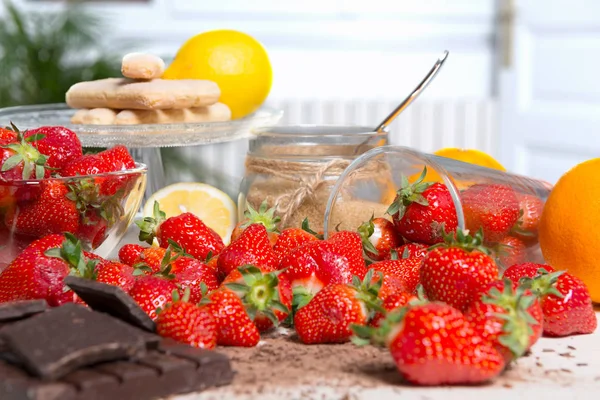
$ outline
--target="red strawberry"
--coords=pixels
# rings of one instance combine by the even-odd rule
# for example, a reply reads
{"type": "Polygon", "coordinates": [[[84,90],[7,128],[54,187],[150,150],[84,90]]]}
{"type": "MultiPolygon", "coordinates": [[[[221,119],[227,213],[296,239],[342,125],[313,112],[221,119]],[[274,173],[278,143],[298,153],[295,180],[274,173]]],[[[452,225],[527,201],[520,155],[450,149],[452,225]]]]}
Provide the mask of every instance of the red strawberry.
{"type": "Polygon", "coordinates": [[[429,300],[445,302],[462,311],[481,290],[487,284],[497,279],[498,275],[498,269],[493,259],[487,254],[488,250],[482,246],[483,238],[480,231],[473,236],[467,235],[461,230],[457,230],[455,239],[452,234],[445,235],[445,242],[429,252],[428,256],[423,260],[420,270],[420,278],[426,295],[429,300]]]}
{"type": "Polygon", "coordinates": [[[313,297],[308,304],[297,310],[294,319],[294,326],[301,342],[307,344],[330,343],[341,343],[349,341],[352,335],[351,324],[366,325],[369,318],[369,310],[381,308],[381,302],[378,298],[379,282],[374,285],[370,284],[373,280],[373,272],[369,271],[362,282],[356,277],[353,285],[343,284],[335,284],[327,285],[313,297]]]}
{"type": "Polygon", "coordinates": [[[138,244],[126,244],[121,247],[118,253],[119,260],[123,263],[127,264],[131,266],[134,265],[140,255],[145,248],[138,244]]]}
{"type": "Polygon", "coordinates": [[[274,245],[273,249],[279,260],[291,251],[299,247],[308,242],[319,240],[314,235],[300,228],[287,228],[282,231],[274,245]]]}
{"type": "Polygon", "coordinates": [[[252,265],[264,268],[271,271],[277,269],[277,258],[270,244],[266,228],[261,224],[253,224],[246,228],[242,233],[238,239],[222,250],[217,261],[219,274],[223,277],[227,275],[239,267],[246,265],[252,265]]]}
{"type": "Polygon", "coordinates": [[[501,240],[494,246],[493,251],[495,255],[496,261],[501,271],[506,269],[507,267],[524,262],[527,256],[527,250],[525,244],[519,239],[511,236],[507,236],[501,240]]]}
{"type": "Polygon", "coordinates": [[[526,277],[531,278],[535,278],[541,271],[539,270],[543,269],[543,272],[550,273],[556,271],[550,266],[545,264],[541,264],[526,262],[528,263],[515,264],[506,269],[503,274],[503,278],[509,279],[515,283],[519,283],[522,278],[526,277]]]}
{"type": "Polygon", "coordinates": [[[248,315],[241,299],[234,293],[226,289],[220,289],[210,294],[203,302],[207,310],[215,319],[217,323],[217,344],[223,346],[253,347],[257,345],[260,339],[260,335],[259,331],[248,315]]]}
{"type": "Polygon", "coordinates": [[[280,269],[285,269],[284,273],[291,282],[294,294],[294,305],[301,307],[309,301],[313,295],[327,285],[335,283],[351,283],[354,275],[361,279],[366,275],[366,269],[362,255],[362,245],[358,234],[351,232],[339,232],[328,240],[320,241],[311,241],[288,253],[282,260],[280,264],[280,269]]]}
{"type": "Polygon", "coordinates": [[[174,282],[171,279],[159,276],[151,275],[138,277],[129,292],[130,295],[147,314],[154,320],[157,318],[156,310],[164,306],[172,297],[173,292],[178,289],[174,282]]]}
{"type": "MultiPolygon", "coordinates": [[[[231,242],[237,240],[245,229],[251,225],[256,224],[264,225],[268,233],[277,233],[279,232],[277,224],[280,222],[280,217],[274,215],[275,208],[268,209],[268,205],[265,199],[261,204],[258,210],[256,210],[246,201],[246,209],[244,212],[244,220],[238,223],[234,229],[231,236],[231,242]]],[[[273,235],[274,240],[278,238],[273,235]]]]}
{"type": "Polygon", "coordinates": [[[212,269],[216,271],[218,271],[218,255],[216,256],[207,258],[206,263],[207,266],[212,269]]]}
{"type": "Polygon", "coordinates": [[[597,319],[588,289],[580,279],[564,271],[549,273],[541,270],[535,278],[524,278],[520,281],[532,290],[539,297],[544,316],[543,335],[555,337],[593,333],[597,326],[597,319]]]}
{"type": "Polygon", "coordinates": [[[427,183],[422,181],[428,172],[426,167],[416,182],[410,184],[407,179],[403,176],[402,188],[398,191],[395,199],[386,212],[392,216],[396,231],[408,241],[418,242],[428,244],[435,244],[443,241],[442,231],[453,232],[457,229],[458,221],[455,206],[450,193],[446,186],[440,183],[427,183]]]}
{"type": "Polygon", "coordinates": [[[395,249],[396,253],[400,255],[404,258],[410,258],[414,257],[423,259],[427,256],[428,250],[427,246],[417,243],[407,243],[395,249]]]}
{"type": "Polygon", "coordinates": [[[64,279],[68,274],[73,274],[88,278],[92,277],[96,263],[87,259],[81,249],[81,243],[71,235],[64,236],[57,234],[53,234],[35,241],[28,246],[18,257],[14,259],[0,275],[0,303],[11,301],[37,299],[45,299],[50,306],[58,306],[67,302],[72,302],[75,297],[72,291],[66,290],[64,279]]]}
{"type": "Polygon", "coordinates": [[[5,217],[5,224],[14,232],[21,234],[41,237],[49,234],[66,232],[75,233],[79,230],[79,213],[76,206],[76,203],[68,198],[69,190],[62,181],[49,179],[40,183],[41,191],[40,198],[32,202],[23,204],[16,208],[9,211],[5,217]]]}
{"type": "Polygon", "coordinates": [[[135,168],[135,162],[126,147],[122,145],[118,145],[110,149],[105,150],[101,152],[97,153],[97,156],[109,165],[110,171],[119,171],[131,169],[135,168]]]}
{"type": "Polygon", "coordinates": [[[166,257],[167,249],[160,247],[151,246],[143,249],[137,258],[132,265],[134,268],[143,270],[145,273],[150,274],[158,273],[171,263],[171,256],[166,257]]]}
{"type": "Polygon", "coordinates": [[[0,127],[0,146],[6,145],[10,143],[15,142],[17,139],[17,134],[14,130],[3,128],[0,127]]]}
{"type": "Polygon", "coordinates": [[[72,160],[82,156],[82,146],[76,134],[72,131],[64,127],[56,126],[48,126],[27,131],[24,135],[27,138],[37,138],[31,143],[40,153],[47,156],[46,166],[52,168],[60,170],[68,163],[72,160]]]}
{"type": "Polygon", "coordinates": [[[164,309],[161,309],[156,320],[156,329],[158,334],[163,337],[172,339],[182,343],[188,344],[194,347],[208,349],[215,349],[217,341],[217,329],[216,322],[212,315],[205,308],[200,307],[189,301],[185,293],[181,300],[176,291],[173,296],[173,300],[165,305],[164,309]]]}
{"type": "MultiPolygon", "coordinates": [[[[389,350],[398,369],[405,379],[413,384],[431,386],[435,385],[476,384],[488,381],[499,375],[505,367],[502,357],[489,341],[484,340],[474,332],[472,327],[459,311],[444,303],[433,302],[405,307],[391,314],[378,329],[367,327],[353,327],[356,333],[365,338],[373,338],[378,342],[383,342],[389,350]]],[[[366,343],[357,339],[356,342],[366,343]]]]}
{"type": "Polygon", "coordinates": [[[81,219],[77,236],[88,248],[95,249],[99,247],[105,240],[107,236],[107,231],[109,227],[109,222],[98,214],[97,210],[92,209],[87,211],[81,219]]]}
{"type": "MultiPolygon", "coordinates": [[[[48,160],[47,154],[43,154],[34,146],[33,142],[42,136],[32,136],[26,137],[14,127],[16,137],[8,143],[1,143],[4,145],[0,149],[0,163],[1,167],[0,176],[0,180],[9,181],[35,179],[42,179],[50,176],[50,170],[46,168],[48,160]]],[[[5,135],[4,140],[8,140],[8,135],[5,135]]]]}
{"type": "Polygon", "coordinates": [[[474,300],[468,307],[465,313],[466,318],[472,325],[476,333],[480,335],[485,340],[491,342],[508,363],[514,359],[522,356],[535,344],[542,334],[543,315],[541,307],[536,297],[527,289],[521,287],[506,279],[492,282],[484,288],[479,298],[474,300]]]}
{"type": "Polygon", "coordinates": [[[134,270],[131,266],[117,262],[107,262],[99,264],[96,268],[96,281],[108,284],[122,288],[127,293],[133,286],[135,282],[134,274],[134,270]]]}
{"type": "Polygon", "coordinates": [[[390,251],[400,245],[403,241],[401,237],[398,237],[393,223],[384,218],[372,218],[367,222],[364,223],[357,229],[361,237],[365,253],[370,259],[377,261],[383,260],[389,258],[390,254],[390,251]]]}
{"type": "Polygon", "coordinates": [[[416,293],[417,287],[420,282],[420,270],[422,259],[413,257],[411,258],[406,258],[386,260],[375,263],[370,265],[370,269],[383,272],[384,276],[397,281],[401,288],[401,291],[409,293],[416,293]]]}
{"type": "Polygon", "coordinates": [[[216,271],[198,260],[186,257],[182,257],[177,260],[179,271],[175,273],[175,283],[182,289],[188,288],[190,292],[189,300],[193,303],[198,303],[203,298],[205,294],[216,290],[219,286],[219,282],[216,271]]]}
{"type": "Polygon", "coordinates": [[[538,227],[544,206],[544,202],[539,197],[532,195],[518,195],[519,203],[519,216],[517,221],[511,231],[513,235],[527,243],[530,243],[536,240],[538,232],[538,227]]]}
{"type": "Polygon", "coordinates": [[[277,325],[282,321],[286,319],[290,312],[292,304],[292,292],[290,280],[276,272],[272,272],[252,266],[244,266],[233,271],[223,280],[223,285],[240,297],[243,302],[248,314],[258,329],[262,332],[266,331],[277,325]]]}
{"type": "Polygon", "coordinates": [[[209,254],[216,255],[220,253],[224,246],[223,241],[217,233],[207,226],[196,216],[190,213],[185,213],[169,218],[165,220],[166,214],[160,210],[158,201],[154,203],[154,217],[147,217],[140,221],[136,222],[141,229],[139,240],[152,244],[154,237],[156,237],[161,247],[166,248],[171,242],[175,242],[187,252],[195,258],[203,260],[207,258],[209,254]]]}
{"type": "Polygon", "coordinates": [[[517,221],[519,217],[519,203],[516,192],[510,186],[498,184],[476,184],[463,191],[461,195],[466,228],[474,232],[482,228],[485,239],[490,242],[497,242],[507,236],[513,226],[517,221]]]}
{"type": "MultiPolygon", "coordinates": [[[[388,313],[401,308],[405,306],[410,302],[418,299],[416,296],[410,293],[400,292],[396,292],[384,298],[382,306],[388,313]]],[[[378,312],[377,311],[369,323],[369,326],[379,327],[385,319],[384,313],[378,312]]]]}
{"type": "Polygon", "coordinates": [[[111,171],[111,166],[105,161],[97,155],[93,154],[86,154],[71,160],[60,170],[60,175],[64,177],[82,176],[102,174],[111,171]]]}

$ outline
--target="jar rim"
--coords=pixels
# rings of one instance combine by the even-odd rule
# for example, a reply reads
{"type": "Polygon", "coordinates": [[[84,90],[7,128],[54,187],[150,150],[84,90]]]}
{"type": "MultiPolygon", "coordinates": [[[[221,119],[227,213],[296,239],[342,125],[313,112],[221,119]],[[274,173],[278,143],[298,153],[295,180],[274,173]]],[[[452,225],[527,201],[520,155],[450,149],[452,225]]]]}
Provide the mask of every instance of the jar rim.
{"type": "Polygon", "coordinates": [[[388,133],[387,131],[379,132],[375,132],[373,127],[360,126],[356,125],[336,125],[332,124],[328,125],[302,124],[297,125],[278,125],[274,126],[257,128],[253,130],[253,135],[260,137],[285,137],[289,136],[302,137],[306,137],[325,136],[329,137],[364,136],[374,136],[388,133]]]}

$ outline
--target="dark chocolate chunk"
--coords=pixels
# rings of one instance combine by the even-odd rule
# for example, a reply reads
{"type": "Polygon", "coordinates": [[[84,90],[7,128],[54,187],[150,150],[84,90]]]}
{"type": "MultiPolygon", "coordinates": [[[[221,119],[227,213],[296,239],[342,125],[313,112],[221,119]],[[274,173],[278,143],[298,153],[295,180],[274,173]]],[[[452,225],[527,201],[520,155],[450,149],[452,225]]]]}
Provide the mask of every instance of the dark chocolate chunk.
{"type": "Polygon", "coordinates": [[[60,382],[44,382],[31,377],[19,368],[0,361],[0,399],[5,400],[71,400],[76,398],[76,390],[73,386],[60,382]]]}
{"type": "Polygon", "coordinates": [[[69,374],[62,378],[62,381],[74,385],[79,393],[80,393],[78,398],[82,400],[98,400],[115,399],[115,400],[123,398],[119,392],[120,386],[120,382],[117,377],[87,368],[89,369],[81,369],[69,374]]]}
{"type": "Polygon", "coordinates": [[[146,349],[147,338],[150,334],[106,314],[92,311],[81,305],[71,303],[42,313],[25,320],[19,321],[4,327],[0,331],[0,336],[11,353],[17,357],[31,374],[49,380],[57,379],[79,368],[100,362],[121,359],[144,353],[146,349]]]}
{"type": "Polygon", "coordinates": [[[94,310],[106,313],[123,320],[129,323],[151,332],[155,332],[155,324],[152,320],[139,306],[131,297],[120,288],[115,286],[91,280],[73,276],[65,277],[65,284],[69,286],[80,298],[94,310]]]}
{"type": "Polygon", "coordinates": [[[138,363],[154,369],[159,372],[161,381],[168,385],[168,393],[185,393],[198,389],[198,384],[205,379],[198,376],[197,366],[194,362],[153,351],[148,353],[145,357],[137,360],[138,363]]]}
{"type": "Polygon", "coordinates": [[[0,322],[4,323],[10,321],[27,318],[29,316],[43,312],[48,308],[47,302],[44,300],[24,300],[22,301],[17,301],[4,303],[0,303],[0,322]]]}

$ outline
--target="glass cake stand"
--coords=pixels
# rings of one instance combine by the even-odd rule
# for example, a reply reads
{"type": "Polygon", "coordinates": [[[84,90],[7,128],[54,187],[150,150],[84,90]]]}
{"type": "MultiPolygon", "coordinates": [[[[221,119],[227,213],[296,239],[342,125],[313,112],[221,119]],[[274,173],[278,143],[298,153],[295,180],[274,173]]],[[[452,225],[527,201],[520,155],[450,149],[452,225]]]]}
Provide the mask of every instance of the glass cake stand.
{"type": "Polygon", "coordinates": [[[70,108],[64,103],[55,104],[13,107],[0,109],[0,123],[4,126],[12,122],[21,130],[54,125],[64,126],[77,133],[84,147],[111,147],[115,145],[126,145],[136,160],[148,166],[148,174],[146,195],[153,193],[166,185],[160,148],[169,147],[182,147],[223,143],[243,139],[249,137],[253,129],[276,124],[283,115],[283,111],[264,106],[252,115],[241,119],[223,122],[156,124],[124,125],[92,125],[72,124],[70,120],[76,110],[70,108]]]}

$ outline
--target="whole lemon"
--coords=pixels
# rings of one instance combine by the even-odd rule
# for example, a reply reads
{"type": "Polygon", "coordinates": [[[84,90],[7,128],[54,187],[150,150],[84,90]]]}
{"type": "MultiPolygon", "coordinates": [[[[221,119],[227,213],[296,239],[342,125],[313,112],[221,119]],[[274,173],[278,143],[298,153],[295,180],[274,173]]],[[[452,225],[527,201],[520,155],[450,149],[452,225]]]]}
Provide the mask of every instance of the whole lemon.
{"type": "Polygon", "coordinates": [[[214,81],[219,87],[221,91],[220,101],[230,107],[233,119],[243,117],[257,110],[268,96],[272,83],[272,67],[266,50],[256,39],[244,33],[233,30],[215,30],[196,35],[187,41],[179,50],[174,60],[163,75],[163,79],[202,79],[214,81]]]}
{"type": "Polygon", "coordinates": [[[539,238],[541,250],[546,262],[556,269],[565,270],[581,279],[587,285],[594,302],[600,302],[600,228],[600,157],[582,163],[571,169],[560,178],[552,190],[545,204],[539,226],[539,238]]]}

